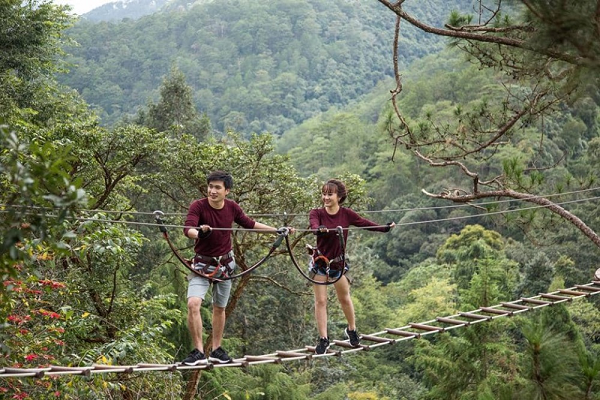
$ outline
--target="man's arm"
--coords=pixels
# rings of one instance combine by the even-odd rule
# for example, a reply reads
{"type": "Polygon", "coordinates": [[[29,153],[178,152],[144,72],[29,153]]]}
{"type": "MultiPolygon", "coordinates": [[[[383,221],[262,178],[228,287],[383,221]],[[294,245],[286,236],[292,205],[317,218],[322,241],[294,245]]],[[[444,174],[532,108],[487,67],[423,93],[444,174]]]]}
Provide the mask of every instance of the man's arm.
{"type": "Polygon", "coordinates": [[[263,230],[267,232],[273,232],[273,233],[277,232],[277,228],[273,227],[270,226],[259,222],[255,222],[254,228],[252,229],[263,230]]]}
{"type": "MultiPolygon", "coordinates": [[[[259,222],[255,222],[254,229],[260,230],[265,232],[280,233],[281,233],[278,228],[272,227],[268,225],[259,222]]],[[[295,232],[295,228],[291,227],[286,227],[290,234],[295,232]]]]}

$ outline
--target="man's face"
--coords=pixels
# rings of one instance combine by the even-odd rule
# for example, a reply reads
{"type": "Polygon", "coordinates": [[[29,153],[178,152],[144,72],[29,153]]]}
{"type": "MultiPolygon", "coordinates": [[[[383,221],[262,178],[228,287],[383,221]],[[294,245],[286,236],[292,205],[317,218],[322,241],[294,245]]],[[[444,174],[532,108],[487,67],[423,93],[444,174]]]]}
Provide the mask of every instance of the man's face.
{"type": "Polygon", "coordinates": [[[207,193],[209,201],[216,203],[222,202],[228,194],[230,190],[225,188],[225,185],[223,181],[212,181],[208,183],[207,193]]]}

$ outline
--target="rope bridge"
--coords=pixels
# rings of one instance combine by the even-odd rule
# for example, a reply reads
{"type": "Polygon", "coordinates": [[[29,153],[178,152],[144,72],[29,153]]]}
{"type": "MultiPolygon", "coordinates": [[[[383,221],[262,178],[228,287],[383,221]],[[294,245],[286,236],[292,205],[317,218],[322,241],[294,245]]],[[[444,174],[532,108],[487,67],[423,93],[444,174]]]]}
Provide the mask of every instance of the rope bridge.
{"type": "Polygon", "coordinates": [[[490,307],[483,307],[467,312],[462,312],[446,317],[436,317],[435,319],[419,323],[411,323],[399,328],[389,328],[382,331],[366,335],[361,335],[361,345],[355,348],[350,345],[348,340],[333,340],[332,344],[340,349],[330,349],[324,354],[316,354],[314,346],[306,346],[300,349],[283,351],[262,355],[247,355],[227,364],[206,364],[194,366],[188,366],[180,363],[168,364],[160,364],[142,363],[127,366],[94,364],[90,366],[79,367],[61,366],[50,366],[42,368],[0,368],[0,378],[41,378],[45,376],[80,375],[88,377],[94,374],[115,373],[128,374],[142,372],[162,371],[209,370],[215,368],[246,368],[253,365],[266,364],[280,364],[284,362],[315,359],[322,357],[340,356],[344,354],[370,350],[381,346],[392,345],[398,342],[415,339],[434,334],[489,321],[499,318],[511,316],[544,307],[571,301],[579,298],[592,296],[600,293],[600,281],[595,280],[590,283],[526,298],[521,298],[514,301],[501,303],[490,307]]]}

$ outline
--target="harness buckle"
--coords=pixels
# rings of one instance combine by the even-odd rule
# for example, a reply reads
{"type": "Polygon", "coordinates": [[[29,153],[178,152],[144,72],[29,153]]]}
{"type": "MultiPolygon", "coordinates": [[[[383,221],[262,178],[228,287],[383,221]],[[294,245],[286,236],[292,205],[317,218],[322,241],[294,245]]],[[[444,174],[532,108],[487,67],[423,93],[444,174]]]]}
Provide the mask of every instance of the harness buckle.
{"type": "Polygon", "coordinates": [[[215,257],[200,255],[202,254],[196,254],[193,265],[194,269],[200,271],[208,277],[212,278],[218,275],[222,277],[228,277],[233,272],[233,268],[229,266],[234,259],[233,251],[227,252],[227,254],[215,257]],[[212,271],[210,267],[214,267],[212,271]]]}

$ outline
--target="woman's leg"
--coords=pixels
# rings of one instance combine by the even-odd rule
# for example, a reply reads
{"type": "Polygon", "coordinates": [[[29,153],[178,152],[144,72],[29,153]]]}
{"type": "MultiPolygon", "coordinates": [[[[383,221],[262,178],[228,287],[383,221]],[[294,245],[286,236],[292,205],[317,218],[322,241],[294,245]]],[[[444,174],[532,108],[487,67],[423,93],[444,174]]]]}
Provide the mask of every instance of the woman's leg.
{"type": "MultiPolygon", "coordinates": [[[[327,285],[323,285],[313,284],[314,295],[315,299],[315,316],[318,329],[319,336],[326,338],[328,337],[327,328],[327,285]]],[[[316,275],[313,280],[322,281],[326,281],[326,277],[321,275],[316,275]]]]}
{"type": "Polygon", "coordinates": [[[341,307],[344,314],[347,320],[349,330],[356,330],[355,315],[353,304],[350,294],[350,285],[348,279],[344,276],[334,284],[336,290],[336,294],[341,307]]]}

